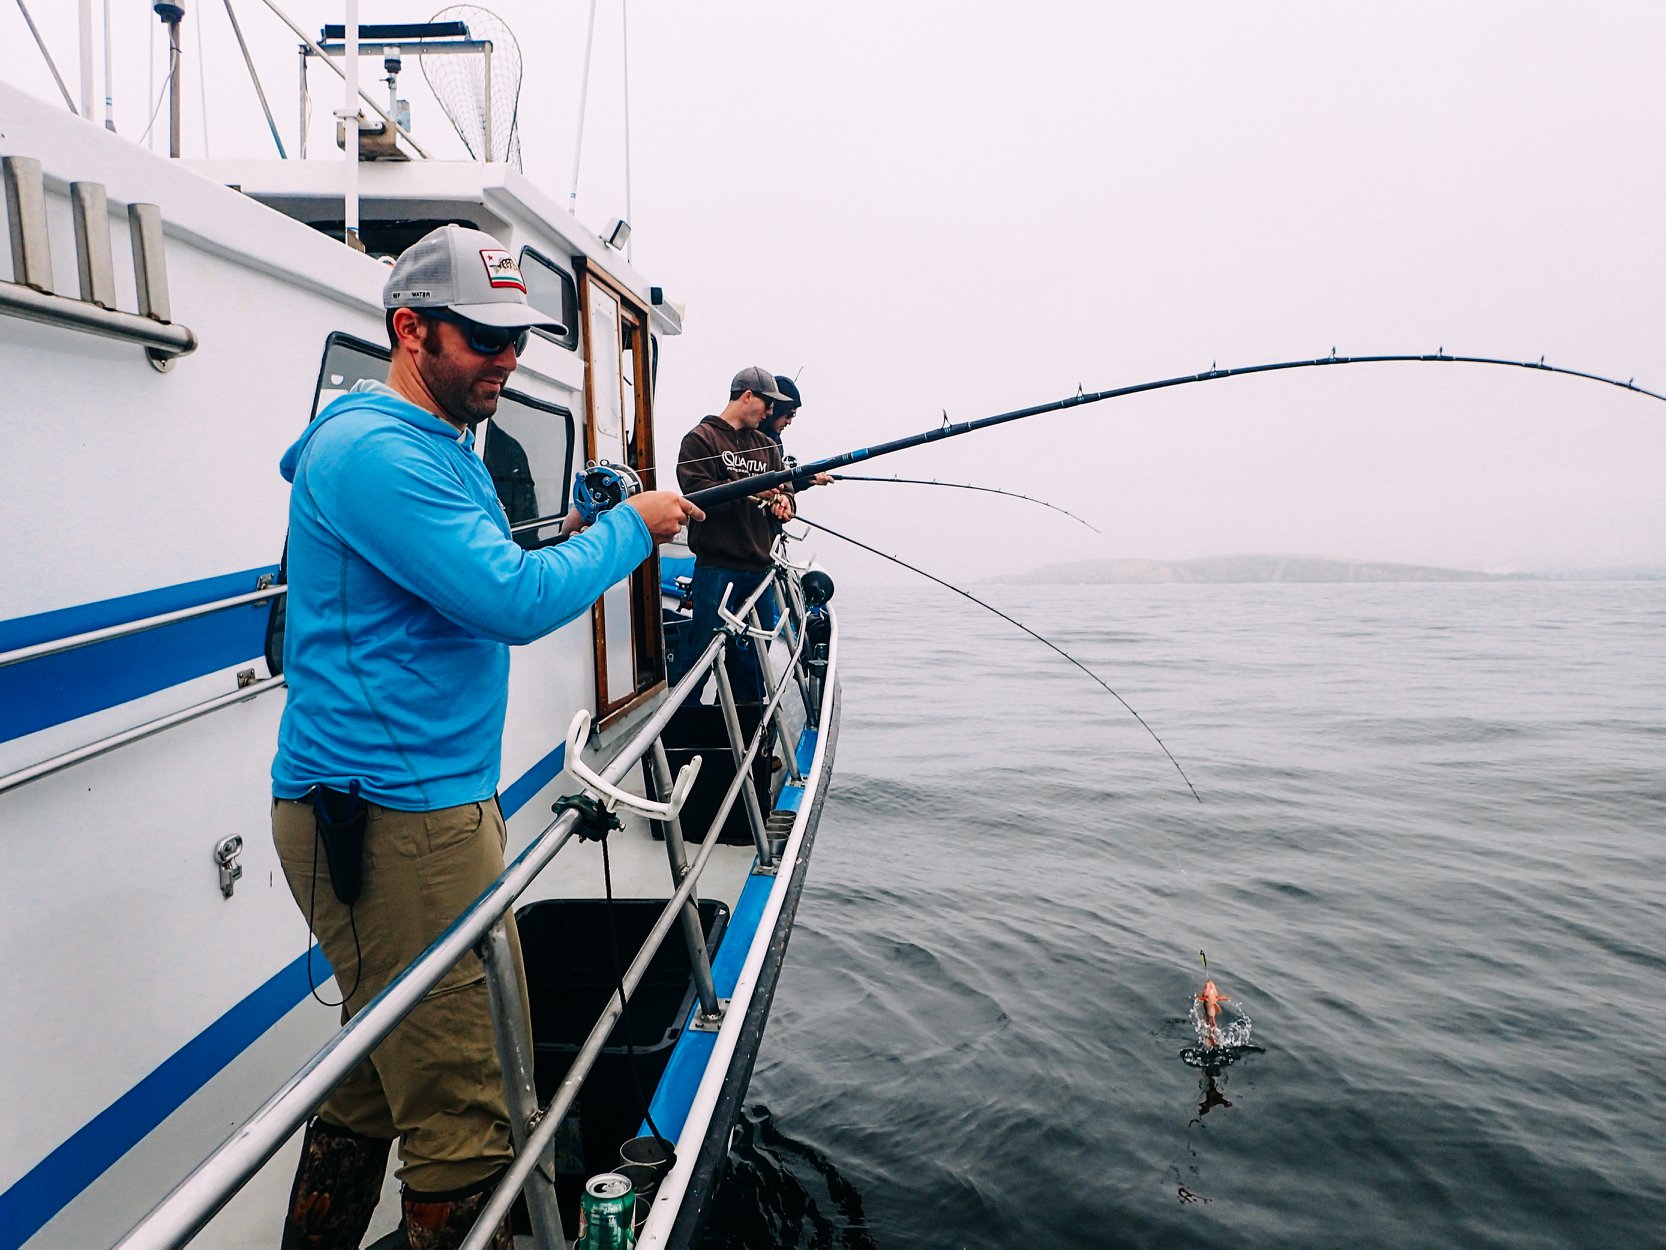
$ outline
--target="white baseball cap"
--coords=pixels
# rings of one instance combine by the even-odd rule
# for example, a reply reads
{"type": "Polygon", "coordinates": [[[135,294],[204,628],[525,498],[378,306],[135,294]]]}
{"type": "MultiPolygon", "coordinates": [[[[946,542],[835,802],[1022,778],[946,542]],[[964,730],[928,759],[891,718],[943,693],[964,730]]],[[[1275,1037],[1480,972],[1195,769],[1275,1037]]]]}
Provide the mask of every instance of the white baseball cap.
{"type": "Polygon", "coordinates": [[[525,283],[513,253],[503,248],[498,239],[484,232],[450,224],[429,233],[402,252],[383,287],[384,308],[444,308],[471,321],[499,328],[546,327],[561,335],[567,332],[567,326],[527,304],[525,283]]]}

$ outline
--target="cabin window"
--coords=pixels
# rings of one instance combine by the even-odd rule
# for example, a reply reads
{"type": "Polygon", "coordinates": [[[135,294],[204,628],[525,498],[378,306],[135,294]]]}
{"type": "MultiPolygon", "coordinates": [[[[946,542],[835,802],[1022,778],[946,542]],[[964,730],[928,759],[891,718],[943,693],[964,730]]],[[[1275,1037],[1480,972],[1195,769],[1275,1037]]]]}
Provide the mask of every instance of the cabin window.
{"type": "Polygon", "coordinates": [[[521,255],[521,269],[529,304],[546,315],[560,319],[567,331],[559,336],[545,329],[535,330],[539,335],[571,350],[578,349],[580,332],[577,290],[573,277],[557,263],[530,248],[524,248],[521,255]]]}
{"type": "MultiPolygon", "coordinates": [[[[536,400],[518,391],[506,389],[501,393],[497,413],[480,428],[482,458],[519,544],[532,550],[555,536],[569,505],[570,476],[576,429],[573,414],[565,408],[536,400]]],[[[329,336],[315,392],[312,417],[363,380],[386,382],[390,349],[339,333],[329,336]]]]}
{"type": "Polygon", "coordinates": [[[378,346],[345,334],[335,333],[328,337],[322,366],[316,387],[311,416],[315,417],[329,403],[352,390],[359,381],[370,380],[386,383],[391,352],[386,346],[378,346]]]}
{"type": "Polygon", "coordinates": [[[484,427],[483,459],[509,520],[514,540],[526,549],[535,549],[555,537],[568,506],[575,423],[570,411],[507,391],[501,394],[496,414],[484,427]]]}

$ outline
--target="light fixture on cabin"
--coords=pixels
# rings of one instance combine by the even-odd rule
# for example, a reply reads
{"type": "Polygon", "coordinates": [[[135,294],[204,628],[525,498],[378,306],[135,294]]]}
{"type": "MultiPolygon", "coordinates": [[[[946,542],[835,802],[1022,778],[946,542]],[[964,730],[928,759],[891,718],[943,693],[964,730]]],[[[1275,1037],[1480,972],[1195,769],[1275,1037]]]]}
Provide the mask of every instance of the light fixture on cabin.
{"type": "Polygon", "coordinates": [[[607,245],[616,250],[623,250],[628,242],[631,234],[631,226],[623,217],[614,219],[605,240],[607,245]]]}

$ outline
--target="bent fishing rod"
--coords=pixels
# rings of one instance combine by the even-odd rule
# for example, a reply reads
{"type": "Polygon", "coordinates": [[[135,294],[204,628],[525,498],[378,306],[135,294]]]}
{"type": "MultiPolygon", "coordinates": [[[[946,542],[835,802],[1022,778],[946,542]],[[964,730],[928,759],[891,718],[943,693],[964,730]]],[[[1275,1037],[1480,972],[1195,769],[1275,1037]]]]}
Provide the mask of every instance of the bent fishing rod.
{"type": "Polygon", "coordinates": [[[1183,768],[1163,741],[1133,706],[1098,675],[1056,644],[1022,622],[961,588],[897,557],[879,550],[825,525],[797,516],[796,521],[905,568],[963,597],[999,617],[1048,647],[1085,674],[1116,699],[1154,740],[1176,769],[1194,799],[1201,803],[1201,798],[1183,768]]]}
{"type": "Polygon", "coordinates": [[[947,419],[938,427],[869,447],[856,449],[818,461],[747,477],[693,492],[686,497],[704,509],[791,483],[802,488],[816,473],[830,472],[859,462],[1025,418],[1152,391],[1254,374],[1322,367],[1390,363],[1427,363],[1487,365],[1532,370],[1574,377],[1609,385],[1666,403],[1666,395],[1637,386],[1634,379],[1624,381],[1591,372],[1547,364],[1542,357],[1537,362],[1446,353],[1443,348],[1432,354],[1399,354],[1327,357],[1225,368],[1212,367],[1206,371],[1093,392],[1082,392],[1062,399],[955,424],[947,419]]]}

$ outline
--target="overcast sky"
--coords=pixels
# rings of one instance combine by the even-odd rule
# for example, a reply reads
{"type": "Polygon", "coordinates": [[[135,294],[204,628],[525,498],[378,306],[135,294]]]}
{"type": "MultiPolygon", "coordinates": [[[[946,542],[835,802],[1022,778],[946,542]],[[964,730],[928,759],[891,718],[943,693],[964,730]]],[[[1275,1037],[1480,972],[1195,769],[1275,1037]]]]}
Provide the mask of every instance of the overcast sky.
{"type": "MultiPolygon", "coordinates": [[[[788,445],[804,459],[1070,393],[1205,369],[1329,354],[1435,351],[1545,359],[1666,389],[1666,4],[1627,3],[1186,3],[711,3],[633,0],[629,6],[633,253],[639,269],[688,307],[687,334],[664,345],[658,398],[662,456],[700,415],[721,406],[730,374],[750,362],[799,377],[807,403],[788,445]]],[[[1571,379],[1493,369],[1418,365],[1363,367],[1216,382],[1045,417],[875,462],[867,471],[1006,486],[1080,512],[1104,534],[1018,502],[962,492],[847,483],[807,496],[805,512],[955,579],[1100,556],[1174,558],[1245,552],[1306,553],[1489,569],[1666,563],[1666,404],[1571,379]]],[[[564,201],[570,184],[587,12],[584,0],[496,0],[529,64],[519,109],[528,174],[564,201]]],[[[600,0],[577,213],[595,229],[625,211],[622,0],[600,0]]],[[[205,53],[212,156],[272,153],[219,0],[191,0],[205,53]]],[[[142,0],[115,0],[117,128],[135,138],[145,127],[154,21],[142,0]]],[[[295,41],[258,0],[233,0],[288,139],[294,128],[295,41]]],[[[11,0],[0,0],[5,77],[56,98],[11,0]]],[[[461,151],[413,66],[403,78],[419,139],[448,154],[461,151]]],[[[74,6],[66,0],[30,3],[74,89],[74,6]]],[[[187,26],[187,156],[203,151],[195,30],[187,26]]],[[[335,153],[323,127],[340,89],[316,72],[314,153],[335,153]]],[[[342,17],[340,3],[280,0],[308,30],[342,17]]],[[[362,0],[361,21],[410,20],[428,7],[362,0]]]]}

